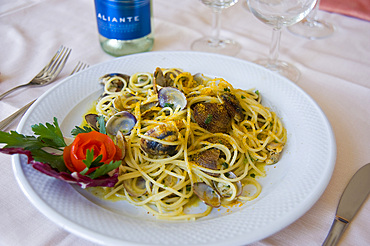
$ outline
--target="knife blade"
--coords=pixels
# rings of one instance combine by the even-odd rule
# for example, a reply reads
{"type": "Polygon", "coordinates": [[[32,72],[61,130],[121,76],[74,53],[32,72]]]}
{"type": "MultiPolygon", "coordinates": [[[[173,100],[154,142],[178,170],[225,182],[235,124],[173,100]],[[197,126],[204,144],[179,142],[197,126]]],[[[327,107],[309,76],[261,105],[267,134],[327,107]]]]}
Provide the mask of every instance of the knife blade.
{"type": "Polygon", "coordinates": [[[334,220],[330,230],[322,246],[336,245],[338,242],[341,236],[349,224],[353,219],[360,208],[367,198],[370,192],[370,162],[362,167],[355,173],[346,187],[341,197],[339,202],[334,220]]]}

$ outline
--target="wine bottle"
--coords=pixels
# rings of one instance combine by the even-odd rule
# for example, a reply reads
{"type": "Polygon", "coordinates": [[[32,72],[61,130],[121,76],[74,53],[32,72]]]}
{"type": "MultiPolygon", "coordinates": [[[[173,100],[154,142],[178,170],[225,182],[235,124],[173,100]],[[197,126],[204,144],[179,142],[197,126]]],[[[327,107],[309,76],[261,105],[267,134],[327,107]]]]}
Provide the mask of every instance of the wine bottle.
{"type": "Polygon", "coordinates": [[[142,52],[151,51],[154,41],[152,26],[152,0],[95,0],[95,6],[99,36],[99,41],[102,48],[105,52],[113,56],[120,56],[142,52]]]}

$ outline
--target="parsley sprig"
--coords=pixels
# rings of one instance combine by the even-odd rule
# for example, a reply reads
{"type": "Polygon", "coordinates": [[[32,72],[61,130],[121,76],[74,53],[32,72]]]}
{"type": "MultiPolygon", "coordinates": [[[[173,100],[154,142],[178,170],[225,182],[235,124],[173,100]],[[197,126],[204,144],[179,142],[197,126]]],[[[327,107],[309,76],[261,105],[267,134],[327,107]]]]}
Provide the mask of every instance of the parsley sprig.
{"type": "Polygon", "coordinates": [[[37,161],[49,164],[52,168],[56,169],[60,172],[67,171],[67,169],[64,163],[63,156],[56,153],[60,152],[66,145],[62,133],[60,129],[56,118],[54,118],[53,124],[47,123],[45,125],[39,124],[32,125],[31,127],[33,131],[36,136],[26,136],[15,131],[5,132],[0,131],[0,143],[5,143],[4,148],[20,148],[31,151],[33,158],[37,161]],[[51,148],[52,151],[45,151],[45,148],[51,148]]]}
{"type": "Polygon", "coordinates": [[[121,165],[121,161],[112,161],[108,164],[104,164],[104,162],[101,162],[102,158],[102,155],[100,155],[95,158],[94,157],[94,151],[93,149],[89,150],[89,148],[86,153],[86,159],[84,160],[83,161],[86,166],[84,170],[80,172],[80,174],[85,175],[92,168],[98,168],[94,170],[94,171],[87,175],[88,176],[93,179],[94,179],[103,175],[104,175],[117,168],[121,165]]]}
{"type": "Polygon", "coordinates": [[[47,123],[45,125],[39,124],[32,125],[31,128],[33,130],[34,134],[39,136],[38,140],[42,142],[49,147],[59,148],[67,146],[64,140],[63,135],[59,126],[56,118],[54,116],[54,120],[53,124],[47,123]]]}
{"type": "MultiPolygon", "coordinates": [[[[59,172],[70,172],[65,165],[62,152],[66,144],[61,130],[57,120],[54,116],[53,123],[39,124],[32,125],[31,128],[35,136],[27,136],[14,131],[6,132],[0,131],[0,142],[6,145],[2,148],[21,148],[30,151],[33,158],[36,161],[49,164],[51,167],[59,172]]],[[[112,161],[107,164],[101,163],[102,158],[101,154],[94,159],[94,150],[87,150],[86,158],[83,162],[88,166],[80,173],[84,176],[91,168],[95,168],[95,170],[87,175],[89,177],[93,179],[100,177],[119,167],[122,161],[112,161]]],[[[81,127],[76,126],[72,131],[72,136],[81,133],[91,132],[93,129],[87,126],[81,127]]],[[[101,115],[98,119],[99,128],[100,132],[106,134],[104,118],[101,115]]]]}
{"type": "MultiPolygon", "coordinates": [[[[87,133],[93,131],[93,129],[89,126],[82,126],[84,127],[75,126],[75,127],[71,132],[72,135],[75,136],[76,136],[81,133],[87,133]]],[[[104,116],[100,115],[102,116],[98,116],[97,119],[99,131],[100,133],[107,134],[106,132],[104,116]]]]}

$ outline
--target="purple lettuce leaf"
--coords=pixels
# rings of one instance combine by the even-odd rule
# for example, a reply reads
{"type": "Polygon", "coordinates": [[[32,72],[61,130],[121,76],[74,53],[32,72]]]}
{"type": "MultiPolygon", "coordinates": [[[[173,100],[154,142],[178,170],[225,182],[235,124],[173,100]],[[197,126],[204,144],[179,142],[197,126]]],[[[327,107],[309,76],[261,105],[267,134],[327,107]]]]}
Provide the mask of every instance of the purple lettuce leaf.
{"type": "Polygon", "coordinates": [[[20,148],[0,148],[0,153],[9,154],[11,155],[16,154],[22,154],[26,155],[28,159],[27,163],[40,172],[52,177],[62,180],[69,183],[76,184],[83,188],[92,187],[102,186],[107,187],[113,187],[117,183],[118,179],[118,169],[115,170],[112,176],[106,175],[93,179],[89,177],[76,172],[70,173],[64,172],[60,172],[52,168],[48,163],[36,162],[32,156],[31,151],[20,148]]]}

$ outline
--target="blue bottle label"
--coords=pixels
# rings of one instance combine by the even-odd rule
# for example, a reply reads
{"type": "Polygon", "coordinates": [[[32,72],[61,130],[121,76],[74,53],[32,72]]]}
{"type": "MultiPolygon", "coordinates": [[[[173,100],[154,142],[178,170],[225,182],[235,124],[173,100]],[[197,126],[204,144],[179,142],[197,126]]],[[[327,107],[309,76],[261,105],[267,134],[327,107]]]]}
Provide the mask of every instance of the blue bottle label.
{"type": "Polygon", "coordinates": [[[139,1],[137,0],[126,1],[106,0],[95,0],[95,5],[97,20],[98,30],[101,35],[109,39],[127,40],[131,40],[143,37],[151,33],[151,19],[150,0],[139,1]]]}

